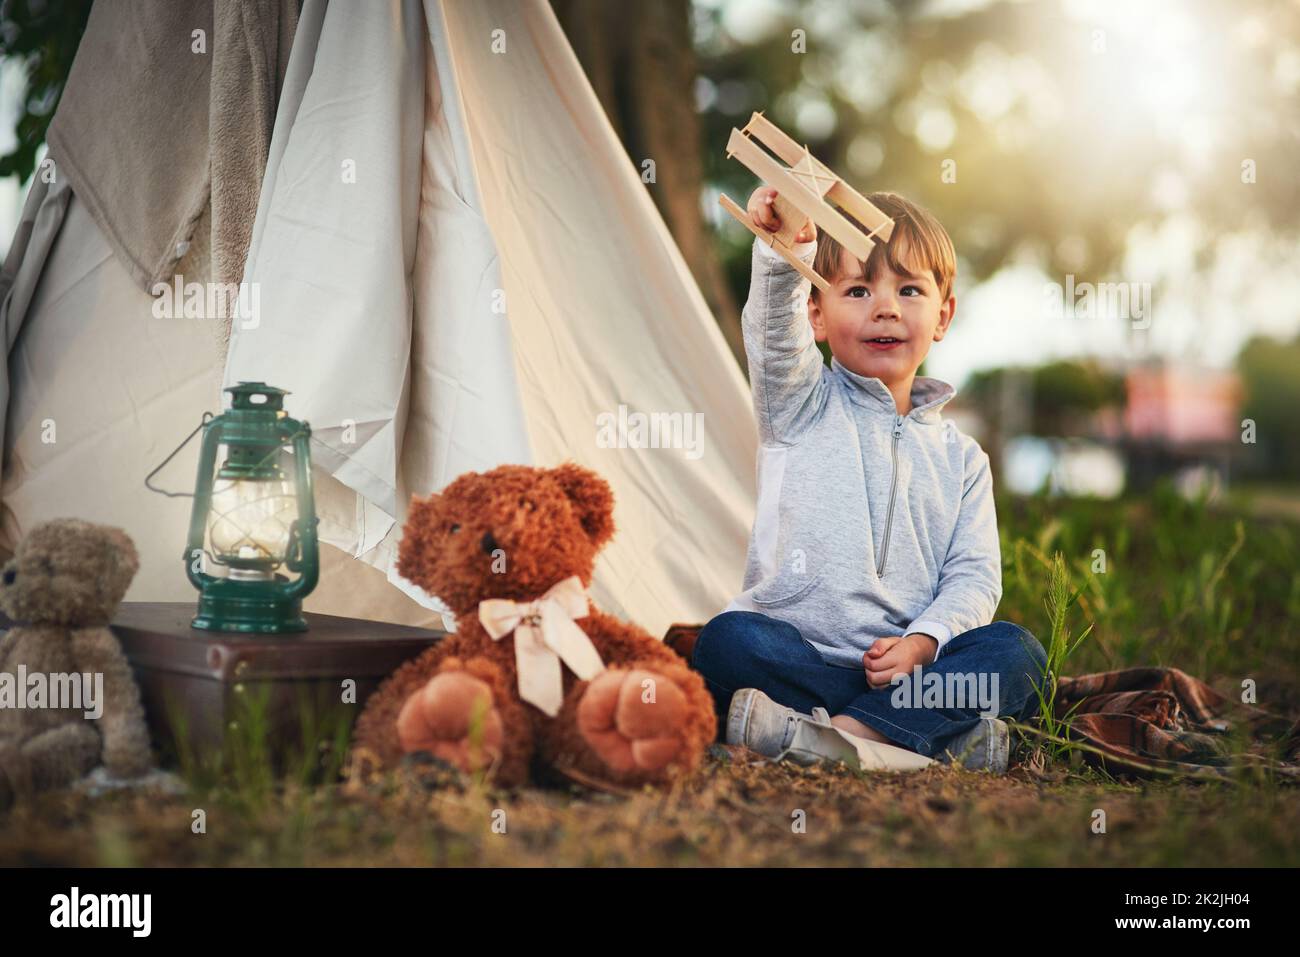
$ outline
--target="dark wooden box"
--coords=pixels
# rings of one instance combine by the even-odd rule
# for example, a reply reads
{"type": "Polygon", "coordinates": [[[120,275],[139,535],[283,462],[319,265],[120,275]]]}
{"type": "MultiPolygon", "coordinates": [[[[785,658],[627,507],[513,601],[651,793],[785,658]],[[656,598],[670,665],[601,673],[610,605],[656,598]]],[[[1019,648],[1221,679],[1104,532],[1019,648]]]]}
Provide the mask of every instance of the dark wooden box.
{"type": "Polygon", "coordinates": [[[250,635],[204,631],[189,627],[196,608],[193,603],[123,603],[112,626],[134,671],[156,747],[166,757],[175,757],[187,743],[196,757],[222,747],[231,733],[262,734],[276,757],[314,741],[334,738],[341,724],[349,730],[369,696],[394,669],[440,639],[446,632],[307,612],[308,631],[290,635],[250,635]],[[344,701],[344,681],[356,682],[350,703],[344,701]],[[241,721],[264,729],[231,727],[241,721]]]}

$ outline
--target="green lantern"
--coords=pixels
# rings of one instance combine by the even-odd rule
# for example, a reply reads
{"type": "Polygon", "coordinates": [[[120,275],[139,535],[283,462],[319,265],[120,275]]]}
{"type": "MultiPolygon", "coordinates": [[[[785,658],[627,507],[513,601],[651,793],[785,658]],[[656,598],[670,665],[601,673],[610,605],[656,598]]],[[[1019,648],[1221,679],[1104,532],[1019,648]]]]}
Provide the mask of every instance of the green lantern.
{"type": "Polygon", "coordinates": [[[302,599],[314,589],[319,577],[319,558],[309,450],[309,424],[289,418],[282,405],[286,391],[258,382],[243,382],[224,391],[231,394],[231,408],[204,424],[194,501],[184,559],[189,579],[200,592],[198,612],[191,626],[205,630],[262,633],[296,632],[307,629],[301,610],[302,599]],[[223,577],[204,571],[203,555],[226,572],[223,577]],[[215,468],[221,446],[227,454],[219,469],[215,468]],[[293,580],[280,573],[281,568],[298,576],[293,580]]]}

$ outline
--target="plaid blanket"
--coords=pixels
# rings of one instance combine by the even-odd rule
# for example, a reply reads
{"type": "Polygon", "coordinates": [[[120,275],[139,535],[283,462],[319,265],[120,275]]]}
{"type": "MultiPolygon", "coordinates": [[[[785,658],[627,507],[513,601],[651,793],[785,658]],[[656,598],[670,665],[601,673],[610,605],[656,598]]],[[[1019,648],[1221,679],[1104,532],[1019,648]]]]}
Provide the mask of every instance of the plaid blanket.
{"type": "MultiPolygon", "coordinates": [[[[1070,740],[1079,744],[1086,761],[1111,773],[1149,777],[1172,774],[1228,778],[1245,766],[1267,768],[1282,778],[1300,781],[1300,721],[1231,699],[1177,668],[1139,667],[1058,679],[1054,715],[1065,724],[1070,740]]],[[[675,624],[668,628],[663,641],[689,661],[695,640],[703,625],[675,624]]]]}
{"type": "Polygon", "coordinates": [[[1089,761],[1110,771],[1149,776],[1169,772],[1228,777],[1243,766],[1267,767],[1282,777],[1300,781],[1300,722],[1220,694],[1206,683],[1175,668],[1137,667],[1057,679],[1055,715],[1066,724],[1071,739],[1089,746],[1083,752],[1089,761]]]}

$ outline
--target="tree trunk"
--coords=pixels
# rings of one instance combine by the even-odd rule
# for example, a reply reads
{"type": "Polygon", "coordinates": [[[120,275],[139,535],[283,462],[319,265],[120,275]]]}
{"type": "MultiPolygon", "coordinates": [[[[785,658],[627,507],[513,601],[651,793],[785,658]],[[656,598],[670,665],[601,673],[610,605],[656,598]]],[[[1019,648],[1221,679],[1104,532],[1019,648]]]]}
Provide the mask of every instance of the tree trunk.
{"type": "Polygon", "coordinates": [[[620,139],[640,172],[646,159],[654,160],[655,182],[646,185],[688,265],[731,350],[744,368],[744,353],[738,310],[717,254],[710,226],[706,223],[701,206],[703,182],[702,129],[695,107],[696,60],[691,38],[689,0],[658,0],[648,3],[625,4],[603,0],[551,0],[557,16],[620,139]]]}

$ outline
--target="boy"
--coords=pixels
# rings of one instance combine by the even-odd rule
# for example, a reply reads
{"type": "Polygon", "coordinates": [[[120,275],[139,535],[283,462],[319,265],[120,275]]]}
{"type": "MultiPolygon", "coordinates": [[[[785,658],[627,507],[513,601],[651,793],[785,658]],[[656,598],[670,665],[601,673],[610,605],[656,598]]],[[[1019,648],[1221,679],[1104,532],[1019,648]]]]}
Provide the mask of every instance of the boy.
{"type": "MultiPolygon", "coordinates": [[[[691,662],[707,679],[728,742],[808,764],[823,759],[857,761],[862,767],[907,768],[925,765],[930,757],[1002,774],[1009,760],[1009,728],[996,714],[1027,721],[1034,713],[1047,655],[1032,634],[1009,622],[990,623],[1001,596],[1001,561],[988,456],[939,413],[956,392],[946,383],[916,374],[932,343],[942,340],[954,316],[955,253],[946,231],[930,214],[895,193],[872,193],[867,199],[896,221],[888,245],[877,244],[865,264],[808,221],[796,238],[795,254],[833,284],[821,293],[762,241],[754,240],[750,293],[741,318],[760,437],[757,511],[748,550],[743,592],[698,634],[691,662]],[[828,369],[815,343],[824,341],[833,355],[828,369]]],[[[780,228],[770,187],[753,193],[747,206],[755,225],[774,232],[780,228]]]]}

